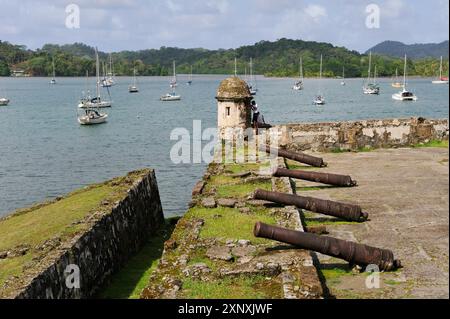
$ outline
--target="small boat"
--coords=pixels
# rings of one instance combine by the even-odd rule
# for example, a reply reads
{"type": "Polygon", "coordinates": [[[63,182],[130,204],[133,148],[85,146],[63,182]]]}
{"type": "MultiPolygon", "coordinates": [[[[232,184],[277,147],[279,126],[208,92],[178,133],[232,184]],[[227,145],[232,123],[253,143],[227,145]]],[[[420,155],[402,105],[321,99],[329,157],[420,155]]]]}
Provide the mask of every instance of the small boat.
{"type": "Polygon", "coordinates": [[[316,105],[325,105],[325,99],[321,96],[319,95],[314,99],[313,104],[316,105]]]}
{"type": "MultiPolygon", "coordinates": [[[[319,93],[313,101],[313,104],[316,105],[325,105],[325,99],[319,89],[319,93]]],[[[321,54],[320,63],[320,67],[319,86],[320,84],[322,79],[323,67],[323,57],[321,54]]]]}
{"type": "Polygon", "coordinates": [[[376,82],[376,72],[375,70],[374,75],[373,82],[371,82],[371,70],[372,58],[372,54],[370,51],[369,58],[369,66],[367,83],[363,88],[363,93],[367,95],[379,95],[380,93],[380,88],[376,82]]]}
{"type": "Polygon", "coordinates": [[[0,106],[7,106],[9,104],[10,100],[6,98],[0,98],[0,106]]]}
{"type": "Polygon", "coordinates": [[[139,91],[138,86],[137,88],[136,72],[136,68],[134,68],[133,71],[133,84],[129,86],[129,93],[138,93],[139,91]]]}
{"type": "Polygon", "coordinates": [[[413,92],[407,90],[406,82],[407,74],[407,57],[405,54],[404,69],[404,70],[403,91],[393,94],[392,97],[393,99],[399,101],[417,101],[418,99],[416,95],[415,96],[413,92]]]}
{"type": "Polygon", "coordinates": [[[109,71],[106,73],[104,78],[101,83],[102,87],[108,88],[114,86],[115,84],[114,76],[113,61],[111,53],[109,56],[109,71]]]}
{"type": "MultiPolygon", "coordinates": [[[[97,77],[96,90],[97,96],[93,98],[90,96],[89,92],[81,99],[79,104],[78,107],[82,109],[99,108],[105,108],[112,107],[112,102],[110,101],[102,100],[100,86],[100,73],[99,58],[98,53],[96,48],[96,73],[97,77]]],[[[88,78],[88,73],[87,76],[88,78]]]]}
{"type": "Polygon", "coordinates": [[[53,57],[52,64],[52,70],[53,68],[52,74],[52,78],[50,82],[51,85],[55,85],[57,83],[56,80],[55,64],[54,59],[53,57]]]}
{"type": "Polygon", "coordinates": [[[162,101],[166,101],[164,102],[171,101],[179,101],[181,100],[181,96],[176,94],[177,93],[173,92],[162,96],[160,99],[162,101]]]}
{"type": "Polygon", "coordinates": [[[257,95],[258,89],[256,85],[256,80],[253,74],[253,58],[250,58],[250,77],[249,82],[250,82],[248,86],[250,91],[250,94],[253,96],[257,95]]]}
{"type": "Polygon", "coordinates": [[[440,72],[438,80],[436,80],[432,81],[432,84],[449,84],[449,80],[448,77],[443,77],[443,58],[441,55],[440,64],[440,72]]]}
{"type": "Polygon", "coordinates": [[[90,109],[86,109],[84,115],[78,117],[78,122],[82,125],[91,125],[102,124],[107,122],[108,115],[105,113],[101,113],[96,110],[90,109]]]}
{"type": "Polygon", "coordinates": [[[297,81],[294,85],[292,89],[296,91],[300,91],[303,90],[304,86],[304,80],[303,71],[302,58],[300,58],[300,76],[299,81],[297,81]]]}
{"type": "Polygon", "coordinates": [[[396,70],[395,81],[390,85],[394,88],[402,88],[403,86],[403,84],[399,81],[398,74],[398,67],[396,70]]]}
{"type": "Polygon", "coordinates": [[[346,86],[345,77],[345,67],[343,67],[343,72],[341,84],[342,86],[346,86]]]}
{"type": "Polygon", "coordinates": [[[189,78],[186,84],[190,86],[191,84],[192,86],[193,80],[193,67],[191,64],[191,70],[189,78]]]}

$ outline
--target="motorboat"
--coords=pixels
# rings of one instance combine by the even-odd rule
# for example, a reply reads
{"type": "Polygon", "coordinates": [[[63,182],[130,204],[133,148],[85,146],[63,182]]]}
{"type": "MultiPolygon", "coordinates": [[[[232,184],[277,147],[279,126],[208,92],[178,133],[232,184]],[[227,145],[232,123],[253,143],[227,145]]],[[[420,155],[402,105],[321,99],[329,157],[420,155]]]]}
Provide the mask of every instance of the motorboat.
{"type": "Polygon", "coordinates": [[[392,95],[392,97],[394,100],[401,101],[416,101],[418,100],[417,96],[413,95],[415,94],[405,89],[402,92],[396,93],[392,95]]]}
{"type": "Polygon", "coordinates": [[[325,105],[325,101],[324,97],[323,97],[319,95],[319,96],[316,97],[313,102],[314,105],[325,105]]]}
{"type": "Polygon", "coordinates": [[[6,98],[0,98],[0,106],[7,106],[9,104],[10,100],[6,98]]]}

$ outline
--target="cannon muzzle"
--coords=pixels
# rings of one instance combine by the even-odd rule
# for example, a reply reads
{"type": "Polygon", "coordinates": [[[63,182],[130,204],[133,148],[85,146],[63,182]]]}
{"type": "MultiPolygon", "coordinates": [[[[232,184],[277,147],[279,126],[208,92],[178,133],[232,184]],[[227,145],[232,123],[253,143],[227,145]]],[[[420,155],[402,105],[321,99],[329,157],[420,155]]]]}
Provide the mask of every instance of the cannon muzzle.
{"type": "Polygon", "coordinates": [[[258,200],[264,200],[288,206],[295,206],[299,208],[318,213],[339,218],[350,221],[358,222],[362,222],[367,220],[369,216],[366,212],[363,212],[361,207],[356,205],[342,203],[314,198],[268,191],[258,189],[254,194],[254,198],[258,200]]]}
{"type": "Polygon", "coordinates": [[[268,239],[277,241],[295,246],[299,248],[308,250],[345,260],[351,264],[362,266],[375,265],[379,267],[380,271],[391,271],[402,267],[400,261],[395,259],[392,251],[384,249],[376,248],[356,243],[329,237],[295,231],[258,222],[255,226],[254,231],[255,237],[268,239]]]}
{"type": "Polygon", "coordinates": [[[260,151],[265,152],[271,154],[278,154],[279,157],[281,157],[289,159],[315,167],[326,167],[327,165],[322,158],[315,157],[307,154],[294,152],[282,149],[272,148],[266,145],[263,145],[259,147],[260,151]]]}
{"type": "Polygon", "coordinates": [[[352,187],[357,186],[357,182],[355,181],[349,176],[327,173],[313,172],[298,170],[291,170],[283,168],[278,168],[273,175],[275,177],[287,177],[319,183],[336,186],[343,187],[352,187]]]}

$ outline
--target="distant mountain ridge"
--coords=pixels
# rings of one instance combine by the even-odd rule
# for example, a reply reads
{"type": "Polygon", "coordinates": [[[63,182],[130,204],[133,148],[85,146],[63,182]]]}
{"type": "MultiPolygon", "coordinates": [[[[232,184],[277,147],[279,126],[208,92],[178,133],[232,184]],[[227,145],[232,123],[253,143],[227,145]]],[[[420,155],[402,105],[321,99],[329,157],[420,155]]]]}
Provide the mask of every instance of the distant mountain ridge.
{"type": "Polygon", "coordinates": [[[385,55],[395,57],[403,57],[406,53],[408,57],[415,60],[419,59],[430,58],[438,58],[441,56],[448,58],[449,56],[449,40],[439,43],[417,44],[413,44],[409,45],[401,42],[395,41],[385,41],[377,45],[370,49],[366,53],[371,51],[376,54],[385,55]]]}

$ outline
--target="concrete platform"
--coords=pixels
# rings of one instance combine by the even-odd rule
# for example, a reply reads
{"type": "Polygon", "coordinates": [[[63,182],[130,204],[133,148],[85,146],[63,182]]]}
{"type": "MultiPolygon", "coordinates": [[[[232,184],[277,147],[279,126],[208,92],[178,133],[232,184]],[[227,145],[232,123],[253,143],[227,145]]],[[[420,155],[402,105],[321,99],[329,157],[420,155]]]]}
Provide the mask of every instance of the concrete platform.
{"type": "Polygon", "coordinates": [[[329,163],[329,167],[319,171],[348,174],[358,181],[359,186],[355,188],[310,188],[318,184],[301,181],[296,181],[298,194],[347,202],[361,205],[370,215],[370,221],[361,224],[341,223],[330,220],[326,222],[328,230],[332,236],[374,246],[393,250],[396,257],[402,261],[404,268],[394,273],[381,274],[381,285],[379,289],[367,289],[365,282],[367,277],[363,274],[356,274],[345,269],[345,262],[319,255],[330,294],[338,298],[449,298],[449,150],[445,148],[415,148],[413,149],[390,149],[361,153],[323,154],[324,159],[329,163]]]}

